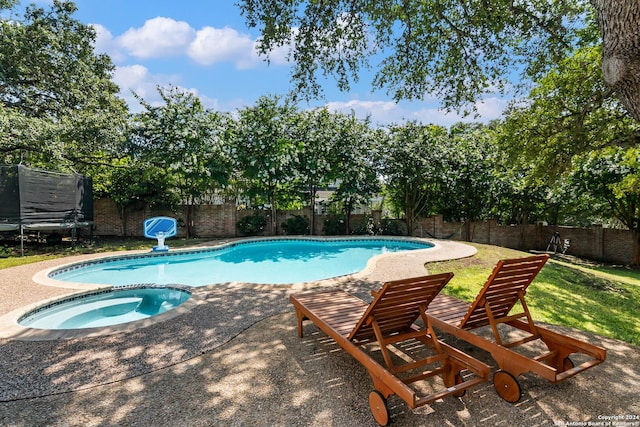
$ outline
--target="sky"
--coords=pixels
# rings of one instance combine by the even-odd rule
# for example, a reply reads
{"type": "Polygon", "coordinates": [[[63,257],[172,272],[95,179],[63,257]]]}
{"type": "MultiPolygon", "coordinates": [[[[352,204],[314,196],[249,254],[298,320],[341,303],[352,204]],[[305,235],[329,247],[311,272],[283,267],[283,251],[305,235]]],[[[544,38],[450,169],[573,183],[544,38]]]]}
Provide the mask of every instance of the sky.
{"type": "MultiPolygon", "coordinates": [[[[134,97],[132,91],[151,104],[159,103],[157,87],[177,86],[196,94],[206,107],[221,111],[234,112],[243,107],[255,105],[255,101],[262,95],[285,95],[291,88],[289,80],[291,67],[286,58],[286,50],[273,52],[269,65],[254,50],[259,31],[247,27],[234,0],[76,0],[77,11],[74,17],[82,22],[93,25],[97,32],[96,53],[108,53],[116,67],[113,80],[121,87],[121,94],[133,112],[141,111],[142,107],[134,97]]],[[[361,73],[360,84],[355,84],[348,93],[339,91],[332,79],[323,86],[325,98],[310,104],[299,104],[300,109],[326,105],[330,110],[356,114],[360,118],[370,117],[374,124],[402,123],[411,120],[448,126],[461,120],[486,122],[500,117],[508,101],[498,95],[487,97],[476,105],[480,118],[466,118],[440,110],[438,99],[396,102],[383,90],[373,92],[370,83],[373,74],[361,73]]],[[[40,4],[51,0],[38,0],[40,4]]]]}

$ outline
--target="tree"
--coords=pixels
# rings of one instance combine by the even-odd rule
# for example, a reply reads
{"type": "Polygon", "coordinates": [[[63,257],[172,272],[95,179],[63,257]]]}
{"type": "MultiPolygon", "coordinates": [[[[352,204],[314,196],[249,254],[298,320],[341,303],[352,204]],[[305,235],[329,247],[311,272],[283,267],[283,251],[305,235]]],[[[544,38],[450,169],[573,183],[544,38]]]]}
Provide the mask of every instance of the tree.
{"type": "Polygon", "coordinates": [[[448,136],[447,150],[442,154],[444,167],[438,211],[443,214],[445,220],[460,220],[466,222],[468,239],[472,238],[470,226],[471,222],[489,217],[496,200],[496,193],[499,185],[495,170],[500,167],[501,160],[493,136],[493,132],[490,127],[477,124],[457,124],[452,127],[448,136]]]}
{"type": "Polygon", "coordinates": [[[345,217],[346,234],[351,234],[350,218],[355,207],[361,204],[368,203],[372,196],[380,191],[380,183],[378,173],[380,160],[378,154],[379,147],[381,146],[378,132],[372,129],[368,121],[361,121],[352,115],[336,114],[334,124],[338,131],[337,139],[333,154],[334,168],[333,173],[337,180],[337,189],[332,195],[330,200],[341,204],[345,217]]]}
{"type": "Polygon", "coordinates": [[[194,207],[201,197],[224,187],[228,178],[228,162],[225,152],[227,127],[223,115],[216,112],[204,109],[199,99],[192,93],[173,87],[157,89],[165,105],[156,107],[137,97],[146,110],[134,117],[135,128],[131,140],[133,157],[144,161],[149,165],[164,171],[168,174],[172,190],[177,192],[179,198],[187,207],[186,215],[187,237],[194,236],[192,216],[194,207]]]}
{"type": "Polygon", "coordinates": [[[628,114],[617,99],[612,96],[612,91],[605,86],[597,60],[601,55],[600,47],[587,46],[576,50],[574,54],[561,61],[545,75],[536,81],[537,85],[531,91],[527,100],[511,106],[506,112],[506,118],[501,129],[500,138],[502,147],[515,158],[524,158],[527,163],[534,165],[534,172],[538,177],[547,176],[556,177],[571,169],[571,162],[575,155],[613,145],[623,146],[636,144],[640,135],[640,126],[628,114]]]}
{"type": "Polygon", "coordinates": [[[311,207],[311,215],[310,226],[311,234],[315,233],[315,203],[318,189],[326,186],[336,179],[333,166],[334,148],[340,143],[337,138],[339,133],[339,117],[324,108],[300,112],[295,138],[299,141],[299,148],[295,167],[304,191],[308,191],[308,202],[311,207]]]}
{"type": "Polygon", "coordinates": [[[471,103],[492,85],[503,90],[514,67],[524,66],[523,74],[536,74],[548,61],[561,58],[575,39],[577,23],[585,7],[574,0],[519,2],[496,0],[489,2],[466,2],[454,0],[429,2],[418,0],[386,2],[374,2],[362,0],[307,1],[299,0],[245,0],[240,2],[241,11],[249,27],[258,27],[262,34],[259,46],[260,53],[267,54],[276,46],[291,45],[291,55],[295,62],[292,76],[295,83],[295,90],[316,97],[321,90],[316,74],[334,75],[341,89],[348,90],[352,81],[357,81],[360,70],[369,66],[370,57],[381,63],[372,85],[378,89],[386,88],[396,100],[418,98],[435,93],[448,108],[471,103]]]}
{"type": "Polygon", "coordinates": [[[280,203],[300,197],[300,188],[296,180],[296,160],[299,144],[295,137],[295,121],[297,117],[297,109],[286,100],[282,105],[279,97],[262,96],[257,100],[256,104],[239,110],[239,118],[236,124],[233,142],[233,157],[236,169],[245,181],[247,194],[259,202],[268,205],[271,212],[270,216],[271,234],[277,234],[277,210],[280,203]]]}
{"type": "Polygon", "coordinates": [[[590,0],[597,13],[597,18],[602,38],[602,68],[605,81],[610,89],[615,92],[631,115],[640,122],[640,45],[638,41],[640,37],[640,2],[633,0],[590,0]]]}
{"type": "Polygon", "coordinates": [[[414,0],[375,2],[360,0],[307,1],[301,0],[241,0],[239,5],[249,27],[257,27],[262,33],[259,46],[260,53],[268,55],[276,46],[290,45],[294,66],[292,77],[297,92],[316,97],[321,91],[317,76],[336,76],[339,89],[348,90],[352,81],[357,81],[360,70],[369,66],[371,57],[380,65],[372,84],[377,89],[386,88],[397,99],[421,98],[428,94],[436,95],[447,108],[457,108],[471,104],[491,87],[500,91],[507,90],[509,77],[518,68],[525,79],[538,77],[569,52],[578,44],[582,28],[591,20],[597,19],[602,37],[604,74],[608,86],[615,91],[634,118],[640,122],[640,28],[640,4],[635,0],[590,0],[591,6],[583,0],[527,1],[498,0],[470,2],[459,0],[430,1],[414,0]]]}
{"type": "Polygon", "coordinates": [[[632,232],[633,240],[633,250],[632,265],[640,265],[640,150],[637,146],[632,148],[610,147],[582,156],[578,163],[573,177],[576,185],[580,188],[605,201],[609,208],[609,213],[627,227],[632,232]]]}
{"type": "Polygon", "coordinates": [[[172,192],[167,171],[153,165],[137,162],[130,163],[132,159],[124,159],[101,175],[102,181],[99,186],[104,191],[94,191],[94,195],[99,198],[105,196],[110,197],[119,209],[122,226],[122,235],[127,237],[127,214],[131,208],[140,210],[146,207],[153,208],[165,208],[174,209],[180,201],[176,193],[172,192]]]}
{"type": "Polygon", "coordinates": [[[413,233],[415,220],[421,216],[425,216],[429,213],[433,212],[434,198],[443,180],[441,179],[444,172],[444,159],[442,155],[446,148],[447,140],[446,129],[433,125],[420,125],[415,122],[409,122],[403,125],[391,126],[389,130],[388,146],[385,151],[382,171],[386,185],[386,191],[392,204],[404,213],[409,235],[413,233]]]}
{"type": "MultiPolygon", "coordinates": [[[[114,67],[107,55],[95,55],[93,48],[96,32],[90,27],[72,18],[76,8],[73,2],[55,0],[50,10],[30,6],[26,8],[23,19],[3,17],[0,23],[0,157],[0,161],[15,163],[21,160],[34,166],[71,167],[86,164],[109,162],[105,155],[117,156],[126,131],[127,119],[126,104],[116,96],[119,90],[111,80],[114,67]]],[[[18,3],[3,1],[0,6],[11,7],[18,3]]]]}

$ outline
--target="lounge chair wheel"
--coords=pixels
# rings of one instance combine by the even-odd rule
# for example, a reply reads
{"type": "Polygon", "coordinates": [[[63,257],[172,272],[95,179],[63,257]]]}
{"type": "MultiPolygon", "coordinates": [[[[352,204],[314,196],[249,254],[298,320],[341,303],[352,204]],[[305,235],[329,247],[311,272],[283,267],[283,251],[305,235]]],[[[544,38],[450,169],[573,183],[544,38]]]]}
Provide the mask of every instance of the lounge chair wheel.
{"type": "Polygon", "coordinates": [[[386,426],[389,421],[389,412],[387,406],[387,401],[379,391],[373,390],[369,395],[369,400],[370,408],[375,420],[382,426],[386,426]]]}
{"type": "Polygon", "coordinates": [[[517,380],[512,374],[506,371],[500,370],[493,375],[493,384],[498,394],[507,402],[514,403],[521,399],[521,389],[517,380]]]}

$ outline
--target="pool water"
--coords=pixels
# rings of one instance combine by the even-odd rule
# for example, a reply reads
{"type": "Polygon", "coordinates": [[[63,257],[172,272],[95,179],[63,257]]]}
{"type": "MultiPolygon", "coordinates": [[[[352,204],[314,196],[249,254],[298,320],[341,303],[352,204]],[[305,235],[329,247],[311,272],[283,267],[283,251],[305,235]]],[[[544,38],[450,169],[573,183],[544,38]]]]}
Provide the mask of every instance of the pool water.
{"type": "Polygon", "coordinates": [[[150,254],[112,259],[106,259],[52,272],[49,276],[57,280],[81,283],[106,284],[121,286],[137,283],[178,284],[198,286],[231,282],[242,282],[262,284],[282,284],[308,282],[351,274],[362,271],[371,257],[385,253],[430,248],[432,244],[418,240],[382,239],[343,239],[339,240],[283,239],[247,241],[207,250],[174,252],[162,254],[150,254]]]}
{"type": "Polygon", "coordinates": [[[117,289],[109,291],[103,291],[62,300],[37,309],[19,319],[18,323],[25,327],[40,329],[59,330],[100,327],[115,325],[143,319],[163,313],[176,307],[188,300],[190,296],[190,292],[180,289],[167,287],[137,287],[132,289],[117,289]]]}

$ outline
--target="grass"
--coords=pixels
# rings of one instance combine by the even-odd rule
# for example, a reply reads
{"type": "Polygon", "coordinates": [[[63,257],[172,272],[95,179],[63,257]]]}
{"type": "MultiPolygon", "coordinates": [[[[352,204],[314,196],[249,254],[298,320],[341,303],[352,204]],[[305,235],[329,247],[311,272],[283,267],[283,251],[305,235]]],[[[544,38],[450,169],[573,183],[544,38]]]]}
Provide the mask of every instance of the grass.
{"type": "MultiPolygon", "coordinates": [[[[528,289],[527,303],[536,321],[562,325],[621,340],[636,345],[640,345],[640,271],[621,267],[610,267],[578,265],[563,261],[550,260],[528,289]]],[[[453,271],[456,275],[442,292],[472,302],[499,259],[527,256],[524,252],[493,246],[474,244],[479,251],[474,257],[458,260],[431,263],[426,266],[430,273],[453,271]]],[[[99,238],[90,243],[84,242],[72,248],[68,243],[53,247],[40,244],[29,244],[26,248],[26,255],[21,257],[18,248],[7,245],[0,249],[0,269],[56,258],[79,254],[142,249],[148,249],[155,243],[148,239],[126,238],[113,239],[99,238]]],[[[205,240],[196,239],[172,239],[167,243],[172,247],[181,247],[198,244],[205,240]]]]}
{"type": "MultiPolygon", "coordinates": [[[[532,314],[536,321],[562,325],[620,340],[636,345],[640,345],[640,271],[627,269],[595,267],[588,267],[550,260],[527,290],[527,303],[532,314]]],[[[471,302],[481,288],[499,259],[527,256],[527,253],[493,246],[475,245],[478,249],[478,255],[468,259],[431,263],[426,266],[430,273],[452,271],[456,274],[443,292],[461,299],[471,302]]]]}
{"type": "MultiPolygon", "coordinates": [[[[98,237],[90,241],[81,241],[73,247],[70,242],[64,242],[59,245],[49,245],[37,242],[26,242],[25,247],[25,255],[21,256],[19,244],[15,242],[5,242],[0,248],[0,269],[22,265],[46,260],[81,254],[87,254],[117,251],[139,250],[150,249],[157,241],[144,238],[120,238],[98,237]]],[[[212,239],[196,239],[172,238],[165,243],[173,248],[189,246],[211,240],[212,239]]]]}

